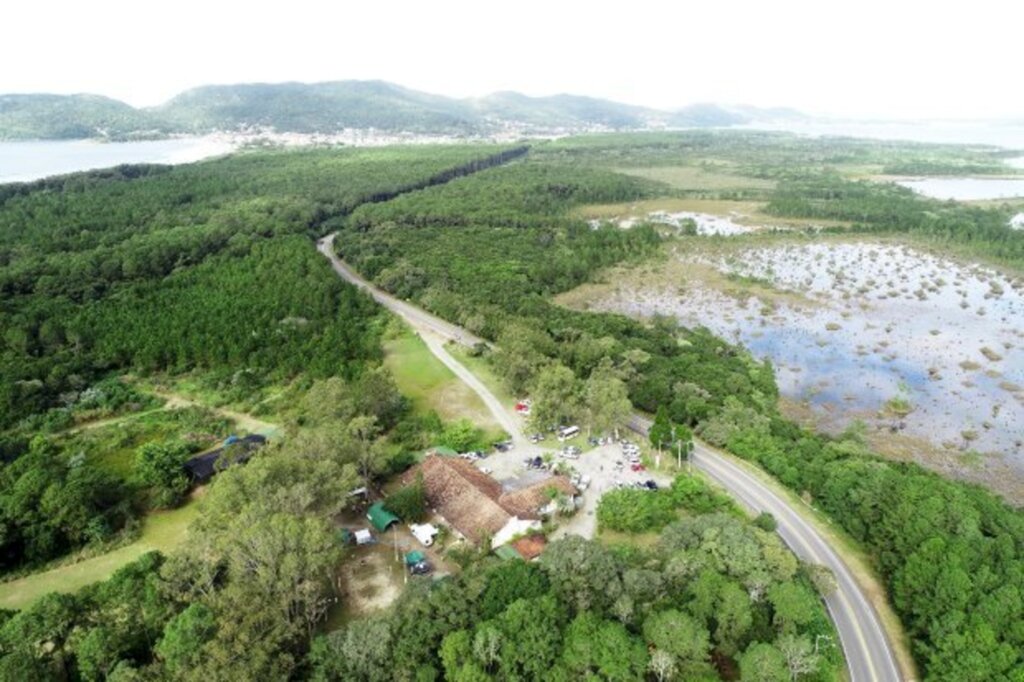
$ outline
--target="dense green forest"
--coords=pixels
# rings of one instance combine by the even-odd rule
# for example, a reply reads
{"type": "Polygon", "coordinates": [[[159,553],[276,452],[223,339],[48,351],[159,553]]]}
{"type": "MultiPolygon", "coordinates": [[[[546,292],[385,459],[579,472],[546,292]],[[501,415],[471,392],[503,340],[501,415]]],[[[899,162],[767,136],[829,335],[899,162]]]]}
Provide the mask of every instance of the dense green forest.
{"type": "Polygon", "coordinates": [[[675,135],[601,136],[564,140],[536,148],[525,164],[495,169],[383,205],[356,210],[338,244],[339,253],[381,285],[498,342],[495,367],[516,391],[530,388],[555,365],[569,367],[582,381],[607,357],[626,380],[633,405],[649,412],[666,405],[674,422],[692,425],[710,441],[756,461],[796,491],[808,495],[869,550],[913,639],[914,652],[928,679],[1015,680],[1024,670],[1024,517],[984,489],[945,480],[914,465],[886,462],[869,451],[854,433],[832,440],[801,429],[779,417],[772,368],[700,330],[679,330],[671,319],[645,326],[618,316],[565,311],[549,304],[545,298],[591,276],[603,263],[649,254],[659,237],[644,225],[624,232],[589,227],[568,211],[579,203],[613,203],[657,195],[714,198],[763,198],[774,215],[850,220],[852,231],[904,234],[1020,266],[1024,234],[1006,229],[1007,210],[968,207],[921,198],[900,187],[846,179],[840,172],[852,165],[881,167],[900,159],[992,162],[998,154],[947,147],[848,140],[813,140],[781,135],[695,132],[675,135]],[[783,181],[776,190],[749,190],[744,197],[705,189],[692,193],[608,175],[614,168],[684,163],[783,181]]]}
{"type": "Polygon", "coordinates": [[[920,239],[927,244],[941,247],[952,245],[966,250],[971,254],[1009,264],[1018,269],[1024,269],[1024,233],[1006,228],[1013,209],[991,209],[926,199],[903,187],[864,181],[852,181],[832,175],[824,174],[813,179],[787,185],[773,196],[765,210],[772,214],[789,217],[847,220],[854,224],[851,231],[885,234],[906,234],[920,239]]]}
{"type": "MultiPolygon", "coordinates": [[[[310,237],[320,223],[366,202],[473,170],[480,164],[503,161],[505,153],[490,146],[410,150],[256,153],[181,168],[131,167],[3,187],[0,191],[0,326],[0,452],[13,463],[0,471],[0,570],[36,565],[82,545],[108,540],[147,504],[133,491],[159,478],[126,475],[115,467],[97,466],[92,458],[75,458],[87,445],[60,435],[98,394],[109,412],[130,401],[135,411],[145,406],[139,399],[128,400],[108,377],[124,372],[203,372],[208,383],[235,392],[302,377],[355,379],[381,361],[380,310],[370,299],[338,279],[311,246],[310,237]]],[[[157,500],[180,499],[181,482],[175,477],[158,491],[157,500]]],[[[167,456],[179,463],[192,447],[167,456]]],[[[206,426],[198,431],[215,435],[222,430],[206,426]]]]}
{"type": "MultiPolygon", "coordinates": [[[[0,613],[0,679],[410,679],[670,679],[828,679],[841,664],[834,649],[813,650],[831,628],[813,589],[827,590],[826,579],[798,565],[762,522],[748,523],[722,498],[683,482],[657,494],[625,491],[608,496],[597,519],[610,532],[660,531],[660,540],[646,550],[573,540],[553,543],[539,566],[479,558],[447,581],[413,583],[394,608],[331,634],[321,633],[325,616],[335,603],[335,571],[345,558],[331,520],[348,505],[348,490],[401,471],[444,430],[437,418],[413,414],[380,364],[383,315],[371,300],[338,280],[314,250],[310,238],[339,228],[338,252],[376,283],[496,342],[492,365],[515,391],[550,387],[551,375],[583,382],[610,375],[624,383],[633,406],[693,427],[706,439],[756,462],[821,508],[867,549],[889,588],[925,677],[938,680],[1017,680],[1024,669],[1024,517],[985,491],[874,456],[853,432],[827,439],[781,419],[772,367],[701,329],[681,329],[669,318],[642,324],[622,316],[567,311],[549,300],[616,263],[653,257],[666,237],[651,226],[592,226],[574,213],[582,204],[631,202],[661,196],[737,198],[737,191],[679,189],[616,172],[616,168],[687,164],[779,181],[778,187],[739,190],[780,216],[845,219],[858,231],[902,233],[1019,264],[1020,250],[999,209],[964,208],[847,177],[849,166],[880,168],[893,163],[992,163],[993,155],[977,150],[758,134],[694,133],[596,137],[540,144],[529,152],[478,147],[253,153],[180,168],[133,167],[0,188],[0,443],[6,462],[0,472],[0,545],[4,570],[23,569],[110,536],[139,513],[137,479],[99,461],[86,439],[63,432],[80,418],[155,406],[116,377],[123,373],[200,371],[223,390],[256,391],[270,382],[288,386],[282,407],[287,438],[214,479],[185,547],[171,556],[150,555],[78,595],[50,595],[20,613],[0,613]],[[795,675],[792,666],[801,661],[815,672],[795,675]]],[[[182,414],[183,430],[223,433],[210,415],[182,414]]],[[[167,451],[146,450],[139,463],[182,456],[170,442],[167,451]]],[[[177,486],[153,475],[152,488],[177,486]]]]}
{"type": "MultiPolygon", "coordinates": [[[[5,187],[0,196],[0,320],[5,342],[0,355],[0,427],[9,427],[20,418],[54,405],[60,393],[83,388],[102,373],[121,367],[166,368],[193,360],[210,368],[229,367],[257,346],[282,341],[278,359],[291,356],[290,348],[321,336],[324,312],[337,310],[340,297],[356,298],[353,292],[326,277],[316,284],[308,279],[328,271],[301,239],[328,218],[346,213],[362,202],[415,186],[449,169],[492,153],[488,148],[447,147],[418,152],[398,150],[243,154],[229,159],[174,169],[129,169],[5,187]],[[181,308],[176,335],[151,334],[146,324],[172,324],[174,311],[154,309],[164,286],[202,289],[203,295],[222,299],[208,306],[177,296],[181,308]],[[184,325],[187,305],[208,318],[184,325]],[[205,330],[230,340],[212,344],[198,331],[205,330]],[[272,296],[268,300],[244,291],[254,285],[272,296]],[[118,313],[122,300],[141,304],[118,313]],[[264,336],[262,344],[245,338],[255,333],[264,336]],[[125,343],[126,332],[136,336],[125,343]]],[[[330,358],[315,361],[301,351],[288,366],[269,369],[294,372],[298,363],[311,363],[321,375],[330,358]]],[[[337,353],[327,344],[314,344],[315,352],[337,353]]]]}

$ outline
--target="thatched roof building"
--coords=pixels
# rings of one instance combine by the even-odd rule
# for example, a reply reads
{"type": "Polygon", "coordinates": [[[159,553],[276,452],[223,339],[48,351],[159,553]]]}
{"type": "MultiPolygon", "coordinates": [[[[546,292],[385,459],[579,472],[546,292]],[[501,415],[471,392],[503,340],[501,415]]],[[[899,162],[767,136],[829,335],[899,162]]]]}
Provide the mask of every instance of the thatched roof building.
{"type": "Polygon", "coordinates": [[[539,519],[551,502],[550,490],[555,489],[559,494],[574,495],[577,491],[565,477],[556,476],[520,489],[506,493],[500,483],[478,469],[468,460],[429,455],[422,463],[405,474],[404,480],[409,484],[422,474],[427,501],[431,507],[462,535],[473,542],[480,542],[485,536],[496,540],[514,530],[539,525],[539,519]]]}

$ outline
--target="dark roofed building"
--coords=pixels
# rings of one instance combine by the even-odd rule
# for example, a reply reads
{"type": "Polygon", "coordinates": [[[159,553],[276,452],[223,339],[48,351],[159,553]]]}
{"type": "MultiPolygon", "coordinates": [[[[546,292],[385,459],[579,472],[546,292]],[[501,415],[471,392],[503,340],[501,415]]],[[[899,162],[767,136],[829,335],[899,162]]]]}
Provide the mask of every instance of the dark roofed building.
{"type": "Polygon", "coordinates": [[[203,484],[209,481],[214,474],[230,466],[247,462],[251,457],[254,451],[266,443],[266,437],[258,434],[251,434],[240,438],[233,436],[229,437],[223,446],[214,450],[191,458],[185,462],[184,466],[193,481],[199,484],[203,484]]]}

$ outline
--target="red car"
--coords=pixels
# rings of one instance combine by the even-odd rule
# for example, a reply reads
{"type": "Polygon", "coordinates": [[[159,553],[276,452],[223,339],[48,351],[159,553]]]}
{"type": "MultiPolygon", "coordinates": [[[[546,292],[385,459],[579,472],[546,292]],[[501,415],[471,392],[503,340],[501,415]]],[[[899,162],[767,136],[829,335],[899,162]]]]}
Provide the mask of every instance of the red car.
{"type": "Polygon", "coordinates": [[[634,472],[640,472],[645,471],[645,469],[644,465],[637,463],[631,465],[631,470],[634,472]]]}

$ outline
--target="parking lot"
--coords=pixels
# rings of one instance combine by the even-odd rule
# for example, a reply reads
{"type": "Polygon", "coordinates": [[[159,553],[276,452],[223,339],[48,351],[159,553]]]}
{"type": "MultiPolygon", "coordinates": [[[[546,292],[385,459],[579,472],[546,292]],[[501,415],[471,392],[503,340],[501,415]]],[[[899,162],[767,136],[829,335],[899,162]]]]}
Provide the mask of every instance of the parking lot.
{"type": "MultiPolygon", "coordinates": [[[[606,443],[584,451],[576,457],[568,458],[559,456],[558,452],[565,446],[556,442],[543,442],[526,451],[516,449],[492,453],[478,462],[478,466],[488,471],[508,488],[515,488],[532,483],[550,474],[545,470],[530,469],[525,460],[548,454],[553,455],[552,463],[562,462],[570,467],[586,485],[582,493],[582,505],[573,517],[563,522],[553,535],[555,539],[571,533],[591,539],[596,531],[596,512],[599,498],[607,492],[622,486],[633,486],[652,479],[660,486],[671,483],[670,476],[646,470],[633,471],[630,460],[621,443],[606,443]]],[[[634,457],[639,461],[639,451],[634,457]]]]}

